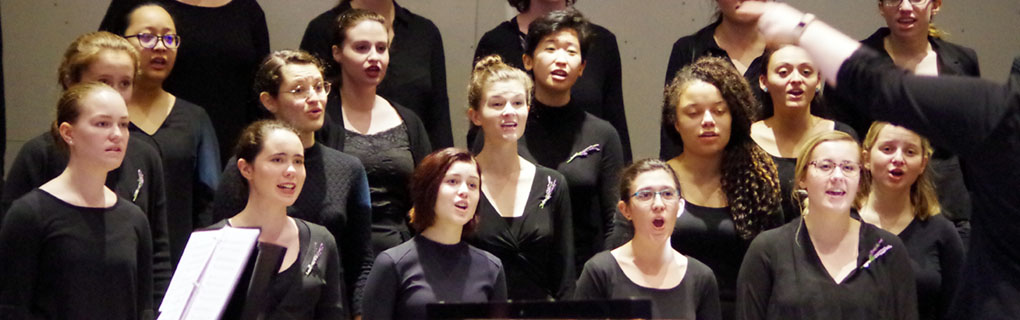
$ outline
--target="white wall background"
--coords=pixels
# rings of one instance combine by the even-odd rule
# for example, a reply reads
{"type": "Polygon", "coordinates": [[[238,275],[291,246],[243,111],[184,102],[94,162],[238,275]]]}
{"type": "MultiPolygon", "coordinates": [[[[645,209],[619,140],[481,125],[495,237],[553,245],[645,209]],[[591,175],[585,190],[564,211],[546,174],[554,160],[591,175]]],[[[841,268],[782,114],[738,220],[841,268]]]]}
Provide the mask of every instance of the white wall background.
{"type": "MultiPolygon", "coordinates": [[[[4,45],[3,64],[7,98],[7,167],[25,141],[47,130],[60,89],[56,81],[56,71],[62,51],[77,35],[97,28],[108,4],[108,0],[3,0],[0,6],[4,45]]],[[[621,52],[625,103],[635,159],[658,156],[658,117],[664,73],[672,43],[678,38],[696,31],[708,23],[715,6],[715,0],[580,0],[576,5],[589,19],[607,28],[616,34],[621,52]]],[[[464,113],[469,72],[475,44],[482,34],[517,13],[502,0],[400,0],[401,5],[434,21],[442,33],[447,63],[447,75],[454,136],[457,145],[463,146],[467,123],[464,113]]],[[[978,52],[983,78],[1001,82],[1005,80],[1013,57],[1020,54],[1020,3],[1015,0],[994,0],[972,1],[945,0],[935,22],[950,34],[948,40],[973,48],[978,52]]],[[[267,16],[272,49],[296,48],[307,24],[312,18],[335,5],[338,0],[259,0],[267,16]]],[[[788,0],[796,7],[811,12],[855,38],[864,38],[884,23],[877,13],[877,0],[788,0]]]]}

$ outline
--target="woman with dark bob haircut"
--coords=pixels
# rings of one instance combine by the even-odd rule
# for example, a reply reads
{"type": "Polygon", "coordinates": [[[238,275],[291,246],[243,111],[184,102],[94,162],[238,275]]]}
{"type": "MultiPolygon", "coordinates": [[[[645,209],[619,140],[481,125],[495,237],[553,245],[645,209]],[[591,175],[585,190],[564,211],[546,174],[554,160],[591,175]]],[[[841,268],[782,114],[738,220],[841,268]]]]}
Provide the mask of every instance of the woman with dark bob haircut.
{"type": "MultiPolygon", "coordinates": [[[[736,296],[735,290],[737,274],[748,244],[760,232],[781,225],[783,220],[776,167],[767,153],[758,147],[750,137],[753,110],[757,105],[744,78],[724,59],[706,56],[680,71],[666,90],[662,117],[664,125],[673,129],[670,133],[686,143],[683,152],[667,162],[677,174],[683,197],[687,202],[684,213],[676,223],[671,240],[674,248],[703,262],[713,270],[718,281],[724,320],[731,318],[736,296]]],[[[632,224],[618,216],[610,244],[617,246],[631,237],[632,224]]]]}
{"type": "Polygon", "coordinates": [[[445,148],[427,156],[417,168],[411,183],[411,189],[417,190],[413,197],[412,225],[419,234],[408,241],[378,254],[369,277],[362,306],[364,319],[424,319],[426,315],[426,304],[438,302],[488,302],[505,300],[507,296],[505,278],[501,261],[491,254],[463,242],[461,236],[472,231],[476,222],[475,212],[480,194],[481,179],[479,168],[470,153],[463,149],[445,148]]]}

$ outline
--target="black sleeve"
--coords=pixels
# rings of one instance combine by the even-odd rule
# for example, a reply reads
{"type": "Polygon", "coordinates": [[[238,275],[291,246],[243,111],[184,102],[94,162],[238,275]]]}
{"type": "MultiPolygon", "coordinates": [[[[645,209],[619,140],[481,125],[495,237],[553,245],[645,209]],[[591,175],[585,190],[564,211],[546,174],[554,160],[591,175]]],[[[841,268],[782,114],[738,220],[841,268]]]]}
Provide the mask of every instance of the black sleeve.
{"type": "Polygon", "coordinates": [[[703,320],[717,320],[721,319],[721,309],[718,285],[717,280],[711,270],[706,268],[707,273],[703,275],[704,277],[704,285],[702,289],[696,313],[696,319],[703,320]]]}
{"type": "Polygon", "coordinates": [[[394,310],[397,308],[396,303],[397,294],[402,291],[400,287],[400,277],[397,272],[396,263],[387,253],[381,253],[376,258],[367,281],[364,294],[363,301],[372,301],[362,305],[362,319],[366,320],[383,319],[393,319],[394,310]]]}
{"type": "Polygon", "coordinates": [[[98,31],[107,31],[119,35],[123,33],[127,26],[127,14],[134,8],[144,2],[140,0],[112,0],[109,5],[107,10],[101,22],[98,31]]]}
{"type": "Polygon", "coordinates": [[[556,256],[552,259],[556,261],[558,272],[554,271],[558,276],[558,283],[553,284],[556,289],[554,296],[558,299],[568,299],[572,296],[575,283],[576,270],[573,232],[571,204],[569,188],[566,180],[562,175],[552,177],[558,181],[554,195],[555,199],[555,210],[553,210],[553,218],[556,225],[555,236],[557,245],[556,256]]]}
{"type": "Polygon", "coordinates": [[[315,317],[322,320],[331,319],[342,319],[347,318],[345,314],[342,289],[341,284],[343,280],[340,276],[340,260],[335,240],[331,234],[325,231],[323,237],[327,260],[326,262],[325,279],[326,285],[322,295],[316,305],[315,317]]]}
{"type": "MultiPolygon", "coordinates": [[[[153,296],[159,293],[155,288],[154,277],[152,236],[148,222],[140,218],[136,226],[136,232],[139,239],[139,244],[136,255],[138,292],[138,309],[140,313],[139,319],[154,319],[154,307],[160,304],[154,304],[153,296]]],[[[163,293],[165,294],[166,287],[163,287],[163,293]]],[[[140,211],[139,215],[144,215],[140,211]]],[[[161,294],[158,299],[162,298],[161,294]]]]}
{"type": "Polygon", "coordinates": [[[213,223],[210,207],[214,198],[219,178],[220,170],[219,164],[220,160],[220,149],[213,125],[207,114],[201,110],[197,135],[199,140],[196,160],[195,183],[193,202],[194,228],[203,228],[213,223]]]}
{"type": "Polygon", "coordinates": [[[39,210],[23,202],[16,202],[11,207],[0,228],[0,258],[0,273],[3,277],[0,281],[0,317],[7,319],[29,319],[33,317],[30,313],[31,302],[36,293],[35,288],[36,281],[40,267],[39,261],[45,235],[44,235],[37,214],[39,210]]]}
{"type": "Polygon", "coordinates": [[[345,283],[349,284],[348,293],[350,297],[353,315],[361,314],[362,298],[369,274],[373,264],[374,255],[371,245],[371,203],[368,183],[364,167],[359,163],[354,177],[351,177],[352,184],[347,203],[347,212],[348,220],[346,228],[343,232],[342,252],[349,253],[348,256],[355,259],[344,259],[345,283]]]}
{"type": "Polygon", "coordinates": [[[611,33],[604,36],[606,40],[601,42],[606,46],[601,50],[605,50],[606,75],[603,96],[603,117],[616,129],[620,139],[623,157],[623,163],[630,163],[632,160],[632,152],[629,133],[624,105],[624,100],[622,86],[622,71],[620,54],[616,38],[611,33]]]}
{"type": "Polygon", "coordinates": [[[418,117],[412,111],[404,109],[407,110],[399,115],[403,117],[409,132],[410,146],[412,155],[416,167],[423,159],[433,151],[426,128],[418,117]]]}
{"type": "Polygon", "coordinates": [[[609,134],[609,139],[606,140],[600,164],[599,173],[599,201],[601,213],[603,233],[596,240],[599,244],[599,248],[605,249],[605,242],[609,237],[613,227],[614,221],[614,217],[617,211],[617,204],[619,200],[618,187],[618,174],[623,166],[623,156],[619,136],[613,134],[609,134]]]}
{"type": "Polygon", "coordinates": [[[50,155],[46,147],[40,145],[40,139],[31,139],[20,149],[7,174],[7,177],[3,187],[3,193],[0,199],[0,222],[2,222],[4,214],[14,201],[52,178],[45,173],[45,168],[49,162],[50,155]]]}
{"type": "Polygon", "coordinates": [[[887,264],[892,275],[890,278],[895,283],[889,283],[893,290],[893,298],[896,300],[891,303],[895,309],[895,319],[900,319],[915,320],[919,318],[918,302],[916,290],[916,282],[910,258],[905,246],[898,237],[892,236],[887,239],[885,239],[887,243],[893,246],[893,250],[889,250],[890,260],[887,264]]]}
{"type": "Polygon", "coordinates": [[[422,119],[426,126],[430,142],[435,148],[439,149],[454,146],[453,142],[446,77],[445,56],[441,34],[436,26],[429,21],[429,26],[434,29],[430,57],[431,59],[429,63],[432,88],[431,97],[428,108],[430,110],[422,114],[422,119]]]}
{"type": "Polygon", "coordinates": [[[594,257],[584,264],[583,270],[576,282],[576,286],[573,297],[574,300],[605,300],[610,298],[610,293],[607,287],[607,276],[603,271],[597,261],[594,257]]]}
{"type": "Polygon", "coordinates": [[[507,301],[507,297],[508,295],[507,290],[505,273],[504,269],[501,265],[497,265],[497,276],[493,288],[493,294],[488,301],[493,302],[503,302],[507,301]]]}
{"type": "Polygon", "coordinates": [[[759,319],[766,319],[766,314],[770,301],[773,284],[772,274],[773,262],[768,251],[770,237],[766,238],[759,235],[752,242],[743,259],[737,279],[736,298],[736,319],[746,320],[759,319]]]}
{"type": "Polygon", "coordinates": [[[961,271],[965,257],[962,241],[952,222],[944,221],[945,227],[939,229],[939,234],[938,253],[942,280],[941,282],[938,312],[940,319],[944,319],[947,315],[955,294],[960,285],[961,271]]]}
{"type": "Polygon", "coordinates": [[[148,212],[149,226],[151,231],[150,235],[152,242],[152,274],[154,301],[155,305],[159,305],[166,293],[173,271],[170,252],[168,227],[167,223],[166,192],[164,180],[165,176],[163,172],[162,160],[158,158],[158,151],[152,151],[148,160],[150,169],[149,178],[151,182],[149,190],[148,212]]]}
{"type": "Polygon", "coordinates": [[[894,66],[891,61],[866,48],[862,47],[843,63],[838,74],[838,91],[845,96],[852,94],[858,97],[857,108],[867,110],[875,119],[900,124],[930,139],[934,145],[944,146],[955,154],[969,154],[985,142],[999,126],[1007,113],[1019,104],[1020,92],[1012,91],[1008,87],[977,78],[948,76],[942,77],[927,77],[910,75],[894,66]]]}
{"type": "MultiPolygon", "coordinates": [[[[333,36],[332,31],[334,21],[331,9],[318,16],[309,22],[305,30],[300,43],[299,48],[312,54],[319,58],[327,68],[325,75],[337,74],[340,70],[329,70],[332,69],[338,69],[332,55],[332,41],[333,36]]],[[[336,90],[339,90],[339,84],[336,84],[336,90]]]]}
{"type": "Polygon", "coordinates": [[[220,177],[213,203],[210,205],[212,221],[220,221],[231,217],[243,210],[247,202],[248,190],[238,169],[236,157],[232,157],[228,161],[220,177]]]}

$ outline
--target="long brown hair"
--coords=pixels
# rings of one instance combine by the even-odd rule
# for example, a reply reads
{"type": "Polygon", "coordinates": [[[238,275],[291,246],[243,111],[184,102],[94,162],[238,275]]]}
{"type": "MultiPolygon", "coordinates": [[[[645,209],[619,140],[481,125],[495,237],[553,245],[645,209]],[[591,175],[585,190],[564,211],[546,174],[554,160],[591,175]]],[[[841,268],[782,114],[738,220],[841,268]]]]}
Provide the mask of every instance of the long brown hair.
{"type": "MultiPolygon", "coordinates": [[[[921,173],[910,187],[910,203],[914,207],[915,217],[924,220],[939,213],[941,209],[932,179],[931,167],[926,165],[921,173]]],[[[895,125],[887,122],[875,121],[870,127],[862,145],[862,162],[869,162],[870,155],[879,135],[884,128],[895,125]]],[[[860,209],[869,197],[873,180],[870,170],[862,170],[860,185],[854,203],[855,208],[860,209]]],[[[910,130],[921,140],[921,155],[925,160],[930,160],[934,150],[928,139],[910,130]]]]}

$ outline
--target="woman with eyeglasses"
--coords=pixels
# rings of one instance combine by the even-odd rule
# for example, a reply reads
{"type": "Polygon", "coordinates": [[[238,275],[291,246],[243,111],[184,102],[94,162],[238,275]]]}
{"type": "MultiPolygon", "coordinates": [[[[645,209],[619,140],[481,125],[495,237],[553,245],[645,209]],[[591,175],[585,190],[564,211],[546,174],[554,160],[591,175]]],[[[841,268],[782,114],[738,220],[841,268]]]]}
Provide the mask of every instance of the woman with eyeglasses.
{"type": "Polygon", "coordinates": [[[616,208],[634,227],[633,237],[620,247],[597,254],[586,263],[578,280],[574,298],[580,300],[629,299],[649,299],[652,303],[652,318],[691,319],[720,319],[720,307],[716,279],[711,269],[697,259],[680,253],[671,246],[669,241],[678,218],[683,214],[685,202],[681,197],[680,184],[676,174],[669,165],[657,159],[644,159],[622,170],[619,189],[621,198],[616,208]]]}
{"type": "Polygon", "coordinates": [[[366,170],[371,193],[372,223],[372,250],[376,254],[411,239],[412,234],[408,224],[408,212],[411,208],[411,191],[408,184],[416,166],[432,150],[426,130],[422,122],[414,112],[377,94],[377,89],[387,72],[390,45],[389,30],[382,16],[371,11],[360,9],[349,9],[337,19],[337,38],[333,47],[333,59],[341,65],[339,90],[327,100],[326,111],[329,116],[323,128],[318,134],[326,145],[359,158],[366,170]]]}
{"type": "MultiPolygon", "coordinates": [[[[303,166],[307,174],[302,191],[286,210],[288,216],[324,226],[337,241],[342,267],[343,283],[339,285],[347,299],[342,301],[347,312],[357,308],[373,258],[370,245],[371,223],[368,183],[364,168],[357,158],[328,147],[316,140],[315,133],[324,125],[327,94],[332,86],[323,79],[322,68],[318,60],[306,52],[298,50],[282,50],[271,53],[262,63],[256,75],[255,89],[262,104],[275,118],[296,130],[303,150],[303,166]]],[[[244,184],[243,173],[237,165],[230,165],[223,172],[213,205],[213,217],[219,220],[226,219],[244,210],[251,196],[244,184]]],[[[229,162],[235,164],[242,155],[236,154],[229,162]]],[[[288,303],[299,303],[297,299],[288,303]]]]}
{"type": "MultiPolygon", "coordinates": [[[[228,167],[237,174],[223,176],[234,181],[229,185],[244,190],[246,197],[241,210],[209,227],[222,228],[226,226],[259,229],[258,241],[286,248],[280,260],[280,267],[266,286],[265,298],[259,306],[260,318],[326,320],[344,319],[347,315],[343,297],[343,274],[336,240],[327,229],[320,225],[293,216],[288,207],[294,206],[309,188],[306,182],[308,161],[302,139],[313,133],[294,127],[305,123],[292,124],[277,120],[260,120],[247,127],[241,134],[235,150],[235,161],[228,167]]],[[[223,315],[223,319],[240,319],[244,304],[240,302],[248,290],[236,290],[223,315]]],[[[294,81],[293,74],[282,76],[287,84],[294,81]]],[[[253,260],[263,258],[254,253],[247,265],[253,265],[253,260]]],[[[294,73],[299,68],[292,68],[282,73],[294,73]]]]}
{"type": "MultiPolygon", "coordinates": [[[[978,58],[974,50],[945,40],[950,35],[935,27],[934,20],[942,8],[942,0],[878,0],[878,11],[887,24],[860,42],[866,47],[873,49],[899,67],[917,75],[938,76],[952,75],[957,76],[980,77],[978,58]]],[[[969,190],[964,184],[958,156],[942,145],[936,143],[930,165],[943,215],[953,221],[966,247],[970,237],[970,219],[973,209],[969,190]]],[[[859,103],[859,96],[833,96],[832,103],[837,117],[849,124],[859,133],[864,133],[875,119],[851,106],[859,103]]]]}
{"type": "Polygon", "coordinates": [[[829,131],[806,141],[798,153],[795,175],[798,192],[804,194],[802,216],[781,227],[763,232],[752,241],[741,266],[737,282],[737,319],[918,319],[918,313],[914,279],[907,247],[893,234],[850,217],[861,174],[861,151],[855,139],[841,131],[829,131]]]}
{"type": "Polygon", "coordinates": [[[172,261],[175,265],[180,259],[191,232],[212,223],[208,207],[212,201],[221,168],[218,142],[211,122],[204,109],[164,90],[163,83],[173,69],[181,39],[177,34],[173,19],[160,5],[148,4],[137,8],[128,14],[128,24],[123,33],[128,40],[140,53],[140,71],[136,79],[128,106],[131,121],[130,130],[139,141],[147,142],[160,151],[167,189],[173,191],[167,193],[167,221],[172,261]]]}
{"type": "MultiPolygon", "coordinates": [[[[768,154],[756,145],[750,136],[751,112],[756,105],[746,81],[724,58],[705,57],[679,71],[664,94],[663,122],[686,146],[683,152],[667,162],[676,174],[686,203],[684,207],[685,213],[678,218],[671,237],[672,246],[678,251],[702,261],[712,269],[718,281],[720,301],[723,319],[732,319],[737,275],[748,243],[761,232],[781,225],[784,220],[780,202],[779,185],[775,166],[768,154]]],[[[634,228],[629,221],[617,215],[609,247],[617,246],[631,238],[634,228]]]]}
{"type": "Polygon", "coordinates": [[[861,220],[895,234],[904,242],[912,261],[917,288],[920,319],[948,319],[947,313],[959,283],[960,271],[964,258],[964,248],[954,225],[940,213],[941,208],[936,197],[929,165],[933,151],[927,139],[908,129],[885,122],[874,122],[863,142],[863,168],[861,178],[861,189],[858,193],[855,206],[859,208],[861,220]]]}
{"type": "MultiPolygon", "coordinates": [[[[139,139],[128,139],[123,161],[114,169],[107,174],[106,186],[125,199],[140,207],[148,218],[152,242],[153,293],[155,302],[158,307],[168,285],[173,270],[168,239],[166,195],[162,162],[157,149],[139,139]]],[[[91,32],[79,36],[67,47],[58,70],[58,82],[65,90],[76,84],[95,81],[105,83],[118,92],[124,101],[130,103],[135,79],[139,68],[139,53],[129,41],[120,36],[107,32],[91,32]]],[[[61,174],[69,164],[69,154],[60,148],[56,137],[47,131],[31,139],[22,146],[12,164],[5,183],[1,202],[4,212],[13,201],[61,174]]]]}
{"type": "Polygon", "coordinates": [[[204,108],[213,124],[220,149],[220,165],[229,156],[240,132],[250,123],[265,115],[251,95],[252,81],[259,63],[270,51],[269,33],[263,8],[254,0],[110,0],[107,10],[99,26],[99,30],[121,33],[129,23],[127,14],[137,6],[150,2],[158,3],[169,12],[176,24],[177,32],[184,41],[177,54],[173,72],[166,79],[163,84],[167,91],[204,108]]]}

